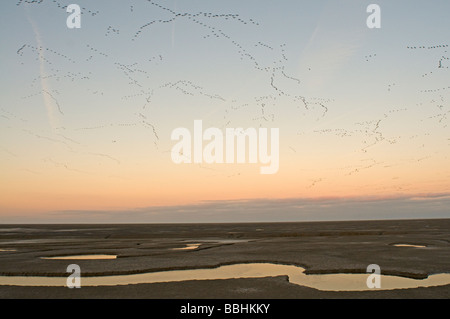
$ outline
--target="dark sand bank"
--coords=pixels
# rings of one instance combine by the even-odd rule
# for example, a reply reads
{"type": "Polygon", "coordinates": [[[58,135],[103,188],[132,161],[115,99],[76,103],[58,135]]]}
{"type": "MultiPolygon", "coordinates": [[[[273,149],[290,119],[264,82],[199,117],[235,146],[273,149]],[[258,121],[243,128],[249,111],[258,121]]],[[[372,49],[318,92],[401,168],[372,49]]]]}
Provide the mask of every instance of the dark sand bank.
{"type": "Polygon", "coordinates": [[[0,286],[0,299],[12,298],[65,299],[71,298],[80,299],[89,298],[112,299],[116,298],[135,299],[149,298],[154,299],[209,299],[213,298],[230,299],[344,299],[403,299],[407,298],[422,299],[450,299],[450,285],[445,286],[422,288],[381,291],[347,292],[322,291],[289,283],[287,277],[267,277],[263,278],[253,278],[220,280],[188,281],[167,283],[141,284],[112,287],[83,287],[79,289],[70,289],[63,287],[10,287],[0,286]]]}
{"type": "MultiPolygon", "coordinates": [[[[346,222],[215,224],[149,225],[0,225],[0,275],[18,275],[67,276],[66,269],[68,264],[73,263],[80,265],[83,276],[96,276],[139,273],[178,269],[208,268],[237,263],[266,262],[297,265],[306,268],[306,272],[311,274],[334,273],[365,273],[368,264],[378,264],[383,274],[404,276],[418,279],[439,273],[450,273],[450,219],[440,220],[364,221],[346,222]],[[40,258],[49,256],[86,255],[118,255],[116,260],[53,260],[40,258]],[[398,247],[394,244],[420,245],[426,248],[398,247]],[[196,249],[173,249],[185,247],[189,244],[201,244],[196,249]]],[[[450,286],[382,291],[356,292],[327,292],[291,284],[285,276],[274,278],[191,281],[168,283],[142,284],[112,287],[83,287],[79,289],[70,289],[63,287],[26,287],[0,286],[0,298],[225,298],[449,298],[450,286]]]]}

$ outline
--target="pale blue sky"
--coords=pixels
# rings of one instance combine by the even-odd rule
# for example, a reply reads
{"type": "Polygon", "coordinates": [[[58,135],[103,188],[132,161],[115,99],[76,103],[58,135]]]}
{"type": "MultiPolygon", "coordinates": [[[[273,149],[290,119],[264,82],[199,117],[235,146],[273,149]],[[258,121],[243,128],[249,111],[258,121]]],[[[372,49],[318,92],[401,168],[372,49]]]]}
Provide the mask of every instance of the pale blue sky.
{"type": "MultiPolygon", "coordinates": [[[[450,52],[450,4],[449,0],[422,1],[268,1],[264,0],[232,1],[203,0],[189,1],[56,1],[44,0],[39,3],[17,0],[1,2],[0,45],[2,98],[0,102],[0,164],[6,180],[28,180],[24,173],[39,176],[58,173],[55,169],[78,174],[94,174],[97,180],[111,177],[132,178],[127,172],[146,168],[149,162],[163,170],[170,166],[171,131],[178,127],[192,127],[194,119],[202,119],[207,127],[279,127],[281,134],[280,164],[284,167],[298,166],[298,184],[289,195],[303,197],[322,195],[343,185],[349,185],[369,196],[390,192],[442,193],[450,187],[449,144],[450,52]],[[69,29],[65,26],[68,15],[63,6],[77,2],[82,8],[81,29],[69,29]],[[381,8],[381,29],[368,29],[366,6],[376,2],[381,8]],[[383,183],[351,179],[362,170],[380,175],[372,169],[383,170],[383,183]],[[409,171],[422,177],[414,179],[409,171]]],[[[254,178],[235,166],[212,166],[209,174],[212,182],[217,174],[237,176],[234,180],[254,178]]],[[[0,203],[6,212],[12,206],[0,203]]]]}

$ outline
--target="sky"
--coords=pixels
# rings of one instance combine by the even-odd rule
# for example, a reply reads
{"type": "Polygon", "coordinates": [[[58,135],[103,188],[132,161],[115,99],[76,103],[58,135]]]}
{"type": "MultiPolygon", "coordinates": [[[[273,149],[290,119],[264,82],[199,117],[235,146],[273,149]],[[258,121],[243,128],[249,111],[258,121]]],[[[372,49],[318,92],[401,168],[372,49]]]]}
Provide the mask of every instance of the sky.
{"type": "Polygon", "coordinates": [[[450,114],[450,19],[450,4],[447,0],[423,1],[379,1],[335,0],[302,1],[232,0],[153,1],[12,0],[1,2],[0,45],[0,223],[219,222],[440,218],[450,218],[450,131],[448,118],[450,114]],[[225,134],[227,128],[279,129],[279,167],[275,174],[260,174],[261,163],[174,163],[172,156],[176,142],[170,136],[176,128],[185,128],[193,134],[195,120],[202,120],[203,129],[216,128],[225,134]],[[69,13],[65,10],[70,3],[81,7],[80,28],[68,28],[69,13]],[[380,9],[380,28],[369,28],[367,7],[374,2],[380,9]]]}

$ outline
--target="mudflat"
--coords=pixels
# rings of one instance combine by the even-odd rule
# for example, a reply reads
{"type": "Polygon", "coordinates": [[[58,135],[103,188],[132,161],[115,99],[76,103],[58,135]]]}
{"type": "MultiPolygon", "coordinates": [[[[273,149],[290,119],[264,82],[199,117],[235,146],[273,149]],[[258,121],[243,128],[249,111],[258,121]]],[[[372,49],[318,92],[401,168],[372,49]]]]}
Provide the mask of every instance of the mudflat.
{"type": "MultiPolygon", "coordinates": [[[[383,275],[392,275],[418,279],[424,279],[433,274],[450,273],[450,219],[431,219],[427,220],[394,220],[372,221],[214,224],[152,224],[54,225],[0,225],[0,276],[32,276],[65,277],[71,275],[66,272],[68,264],[78,264],[81,270],[81,277],[108,276],[190,269],[215,268],[220,266],[244,263],[268,263],[299,266],[305,269],[305,274],[367,274],[367,265],[378,264],[383,275]]],[[[78,290],[65,287],[48,287],[0,286],[0,298],[284,298],[450,298],[450,285],[422,288],[363,291],[325,291],[293,284],[286,276],[265,276],[259,278],[245,278],[206,280],[195,280],[114,286],[82,287],[78,290]]]]}

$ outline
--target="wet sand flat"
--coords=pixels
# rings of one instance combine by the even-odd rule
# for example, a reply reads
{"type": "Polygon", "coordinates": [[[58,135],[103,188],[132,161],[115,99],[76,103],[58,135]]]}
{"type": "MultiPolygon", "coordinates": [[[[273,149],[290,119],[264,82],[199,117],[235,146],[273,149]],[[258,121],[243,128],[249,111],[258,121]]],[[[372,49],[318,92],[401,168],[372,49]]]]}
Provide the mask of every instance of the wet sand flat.
{"type": "MultiPolygon", "coordinates": [[[[269,263],[300,266],[305,269],[306,274],[366,273],[367,265],[378,264],[383,275],[391,275],[422,279],[434,274],[450,273],[450,219],[437,220],[421,220],[285,223],[197,224],[152,225],[148,224],[124,225],[113,224],[103,225],[0,225],[0,276],[48,276],[67,277],[66,269],[69,264],[74,263],[80,265],[82,277],[123,275],[172,270],[210,268],[241,263],[269,263]],[[84,255],[116,255],[117,259],[52,259],[52,257],[79,256],[84,255]]],[[[66,287],[34,287],[0,286],[0,298],[449,298],[450,285],[436,287],[357,292],[338,292],[324,291],[292,284],[286,276],[268,276],[260,278],[202,280],[116,286],[83,287],[79,289],[70,289],[66,287]]]]}

